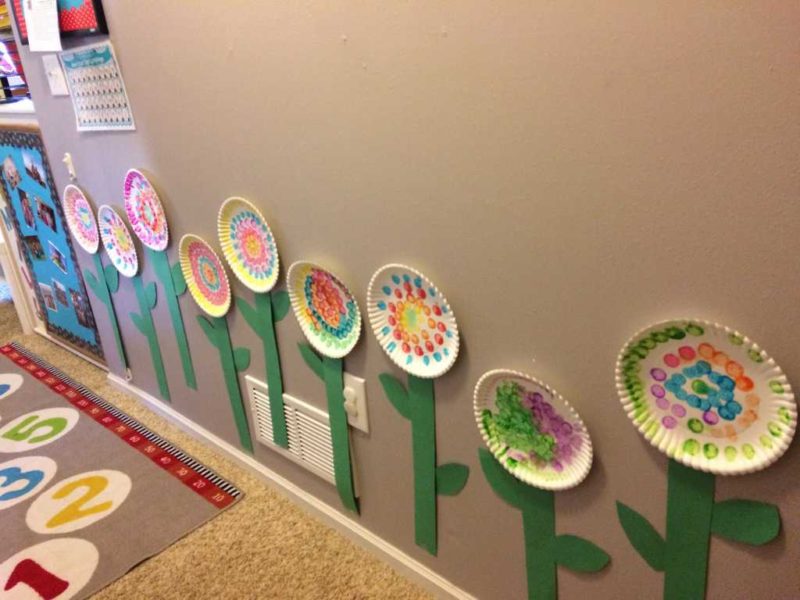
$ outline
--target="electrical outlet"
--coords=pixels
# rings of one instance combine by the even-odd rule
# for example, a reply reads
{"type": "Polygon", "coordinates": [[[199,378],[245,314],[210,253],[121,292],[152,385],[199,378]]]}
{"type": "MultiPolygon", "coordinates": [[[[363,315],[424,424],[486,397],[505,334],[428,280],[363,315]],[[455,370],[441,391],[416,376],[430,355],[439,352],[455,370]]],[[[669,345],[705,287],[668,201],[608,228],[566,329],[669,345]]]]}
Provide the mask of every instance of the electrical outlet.
{"type": "Polygon", "coordinates": [[[345,408],[347,412],[349,426],[369,434],[369,427],[365,380],[345,372],[344,375],[344,386],[345,408]]]}

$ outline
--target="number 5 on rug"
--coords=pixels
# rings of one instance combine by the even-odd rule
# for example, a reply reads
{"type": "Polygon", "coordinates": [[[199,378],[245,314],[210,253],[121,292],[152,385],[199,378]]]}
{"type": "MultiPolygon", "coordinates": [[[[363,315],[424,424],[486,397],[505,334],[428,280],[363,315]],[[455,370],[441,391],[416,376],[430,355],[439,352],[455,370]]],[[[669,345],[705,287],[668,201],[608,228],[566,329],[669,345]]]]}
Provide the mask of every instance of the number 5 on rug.
{"type": "Polygon", "coordinates": [[[61,481],[37,498],[29,508],[26,517],[26,523],[32,531],[42,534],[58,534],[72,532],[88,526],[104,518],[116,510],[127,498],[132,486],[130,478],[124,473],[114,470],[99,470],[79,474],[61,481]]]}

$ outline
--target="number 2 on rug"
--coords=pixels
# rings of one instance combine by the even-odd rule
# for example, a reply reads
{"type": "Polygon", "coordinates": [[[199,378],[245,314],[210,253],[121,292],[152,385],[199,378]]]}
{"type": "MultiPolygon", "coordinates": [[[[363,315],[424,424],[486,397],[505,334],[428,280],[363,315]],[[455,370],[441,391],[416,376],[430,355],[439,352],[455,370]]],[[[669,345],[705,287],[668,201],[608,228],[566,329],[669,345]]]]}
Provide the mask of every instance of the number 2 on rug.
{"type": "Polygon", "coordinates": [[[35,500],[27,511],[26,522],[30,529],[37,533],[46,534],[57,534],[75,531],[88,526],[104,518],[115,511],[125,501],[132,487],[131,479],[124,473],[114,470],[98,470],[79,474],[61,481],[52,487],[35,500]]]}

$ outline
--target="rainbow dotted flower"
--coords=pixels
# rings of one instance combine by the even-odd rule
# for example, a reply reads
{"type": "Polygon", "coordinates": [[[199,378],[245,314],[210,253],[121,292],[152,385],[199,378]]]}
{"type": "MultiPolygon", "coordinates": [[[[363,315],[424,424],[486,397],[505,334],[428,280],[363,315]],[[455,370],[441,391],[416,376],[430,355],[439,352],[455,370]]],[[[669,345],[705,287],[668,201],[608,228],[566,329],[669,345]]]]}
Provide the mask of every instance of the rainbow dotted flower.
{"type": "Polygon", "coordinates": [[[453,364],[458,354],[459,336],[455,318],[445,298],[427,278],[417,271],[405,266],[392,264],[383,267],[373,275],[368,294],[368,307],[372,328],[383,349],[396,364],[411,374],[421,377],[436,377],[447,371],[453,364]]]}
{"type": "Polygon", "coordinates": [[[361,315],[356,301],[349,289],[332,273],[312,263],[306,262],[298,262],[291,265],[287,277],[289,294],[294,312],[308,340],[321,354],[333,358],[341,358],[350,352],[359,339],[361,327],[361,315]]]}
{"type": "Polygon", "coordinates": [[[778,459],[787,448],[793,436],[797,417],[794,396],[783,372],[760,348],[741,335],[719,325],[698,321],[671,321],[651,327],[636,335],[624,348],[618,360],[617,385],[623,404],[632,420],[651,443],[678,461],[701,470],[723,474],[735,474],[760,470],[778,459]]]}
{"type": "Polygon", "coordinates": [[[567,401],[556,392],[529,375],[499,368],[484,374],[476,385],[474,396],[475,415],[481,434],[490,450],[507,471],[522,481],[543,489],[557,490],[570,488],[581,482],[589,472],[592,461],[592,444],[587,430],[581,418],[567,401]]]}
{"type": "Polygon", "coordinates": [[[138,271],[138,256],[133,240],[126,224],[111,206],[103,205],[98,210],[99,229],[103,245],[113,265],[125,277],[134,277],[138,271]]]}
{"type": "Polygon", "coordinates": [[[213,317],[222,317],[228,312],[231,302],[231,291],[229,281],[223,265],[211,246],[201,238],[195,235],[187,234],[182,237],[179,250],[181,269],[183,273],[189,290],[195,301],[202,310],[213,317]]]}
{"type": "Polygon", "coordinates": [[[134,232],[144,245],[156,251],[162,251],[166,249],[169,241],[168,225],[162,204],[153,186],[142,172],[136,169],[130,169],[126,175],[124,186],[124,202],[127,215],[134,232]]]}
{"type": "Polygon", "coordinates": [[[220,210],[218,220],[218,231],[220,243],[226,260],[239,280],[251,290],[262,293],[270,291],[277,283],[279,272],[279,256],[274,237],[263,216],[253,204],[242,198],[230,198],[224,202],[220,210]]]}
{"type": "Polygon", "coordinates": [[[82,190],[73,184],[65,186],[63,197],[63,206],[66,222],[72,235],[86,252],[94,254],[98,251],[100,242],[98,226],[92,207],[82,190]]]}

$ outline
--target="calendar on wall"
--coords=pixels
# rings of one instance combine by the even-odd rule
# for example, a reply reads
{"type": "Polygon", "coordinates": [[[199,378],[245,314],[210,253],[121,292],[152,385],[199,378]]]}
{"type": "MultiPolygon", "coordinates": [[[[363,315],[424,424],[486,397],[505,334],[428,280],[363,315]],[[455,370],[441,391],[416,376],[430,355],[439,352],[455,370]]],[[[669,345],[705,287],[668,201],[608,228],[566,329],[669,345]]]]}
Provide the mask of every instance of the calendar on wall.
{"type": "Polygon", "coordinates": [[[120,69],[111,43],[107,41],[61,52],[59,56],[64,69],[76,118],[77,130],[82,131],[135,130],[135,125],[132,111],[120,69]]]}

